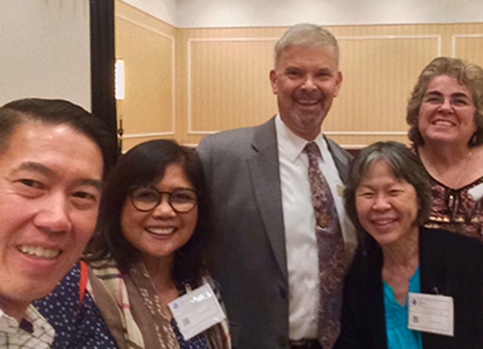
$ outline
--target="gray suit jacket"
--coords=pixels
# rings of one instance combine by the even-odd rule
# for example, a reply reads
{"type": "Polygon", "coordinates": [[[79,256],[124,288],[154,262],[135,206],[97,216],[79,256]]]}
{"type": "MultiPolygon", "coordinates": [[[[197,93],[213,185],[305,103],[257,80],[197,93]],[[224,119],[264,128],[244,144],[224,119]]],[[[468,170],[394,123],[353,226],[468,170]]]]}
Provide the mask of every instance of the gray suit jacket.
{"type": "MultiPolygon", "coordinates": [[[[198,148],[207,180],[210,200],[219,235],[219,244],[209,263],[215,279],[220,283],[222,295],[226,305],[232,333],[233,348],[254,349],[270,349],[287,346],[289,332],[288,283],[285,242],[277,144],[274,117],[264,124],[254,127],[231,130],[208,136],[201,141],[198,148]]],[[[351,156],[331,140],[326,140],[343,182],[347,179],[351,156]]]]}

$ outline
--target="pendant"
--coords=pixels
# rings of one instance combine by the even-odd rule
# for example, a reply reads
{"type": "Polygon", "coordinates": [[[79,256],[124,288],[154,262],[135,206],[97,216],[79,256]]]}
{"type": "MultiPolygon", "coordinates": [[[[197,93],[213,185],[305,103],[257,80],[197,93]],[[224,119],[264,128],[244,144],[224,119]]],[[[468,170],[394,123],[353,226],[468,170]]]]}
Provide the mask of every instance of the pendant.
{"type": "Polygon", "coordinates": [[[328,228],[330,220],[330,218],[326,210],[325,210],[321,213],[317,214],[316,221],[318,226],[322,228],[328,228]]]}

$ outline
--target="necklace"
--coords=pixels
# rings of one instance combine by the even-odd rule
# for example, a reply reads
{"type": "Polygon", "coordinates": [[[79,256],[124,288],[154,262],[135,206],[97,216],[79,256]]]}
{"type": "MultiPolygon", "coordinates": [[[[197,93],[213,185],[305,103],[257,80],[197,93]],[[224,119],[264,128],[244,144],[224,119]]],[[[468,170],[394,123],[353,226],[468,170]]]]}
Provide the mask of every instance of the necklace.
{"type": "Polygon", "coordinates": [[[470,162],[472,156],[472,152],[473,151],[469,150],[464,160],[460,161],[458,165],[452,165],[453,172],[449,172],[447,167],[442,170],[438,170],[436,166],[434,166],[432,161],[424,155],[424,152],[420,152],[419,154],[423,164],[426,168],[429,174],[433,177],[447,186],[454,189],[458,189],[463,182],[464,176],[468,176],[468,166],[470,162]],[[456,176],[448,176],[448,173],[453,173],[457,168],[458,170],[456,176]]]}

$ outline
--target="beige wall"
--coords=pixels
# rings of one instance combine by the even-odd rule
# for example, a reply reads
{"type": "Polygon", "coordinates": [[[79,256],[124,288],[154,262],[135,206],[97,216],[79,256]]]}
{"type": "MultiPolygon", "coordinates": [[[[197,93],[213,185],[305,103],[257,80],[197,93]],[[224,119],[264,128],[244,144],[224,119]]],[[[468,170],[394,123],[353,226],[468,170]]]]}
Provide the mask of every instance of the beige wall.
{"type": "Polygon", "coordinates": [[[11,1],[0,1],[0,105],[16,99],[33,97],[44,98],[60,98],[69,100],[91,111],[91,94],[90,27],[89,1],[39,0],[13,0],[11,1]]]}
{"type": "Polygon", "coordinates": [[[118,123],[121,118],[124,131],[123,142],[123,149],[125,150],[140,142],[155,138],[176,138],[176,122],[175,59],[176,29],[130,6],[118,1],[116,5],[115,24],[116,58],[125,60],[125,99],[117,102],[118,123]]]}
{"type": "MultiPolygon", "coordinates": [[[[268,75],[273,63],[272,52],[274,44],[287,27],[192,29],[174,28],[121,2],[116,2],[116,55],[126,61],[126,99],[118,102],[118,117],[122,117],[125,132],[124,150],[142,141],[154,138],[174,138],[184,144],[197,144],[204,135],[217,131],[262,123],[276,112],[276,101],[271,92],[268,75]]],[[[405,115],[406,103],[420,70],[433,58],[440,55],[460,57],[483,66],[483,23],[454,24],[334,26],[327,27],[338,38],[341,50],[340,68],[344,77],[341,92],[323,126],[324,133],[348,148],[357,148],[375,141],[392,139],[407,143],[405,115]]]]}

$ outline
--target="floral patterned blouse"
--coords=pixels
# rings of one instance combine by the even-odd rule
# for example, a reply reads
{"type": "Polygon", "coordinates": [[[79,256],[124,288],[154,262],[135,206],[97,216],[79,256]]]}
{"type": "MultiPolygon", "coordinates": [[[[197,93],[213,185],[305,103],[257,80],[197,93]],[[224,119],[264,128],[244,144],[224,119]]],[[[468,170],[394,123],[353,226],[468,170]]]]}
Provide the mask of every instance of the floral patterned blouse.
{"type": "Polygon", "coordinates": [[[463,187],[456,189],[450,188],[430,176],[432,196],[433,201],[429,222],[424,226],[432,228],[440,228],[478,238],[483,240],[483,197],[479,197],[478,190],[483,190],[483,176],[473,182],[463,187]]]}

